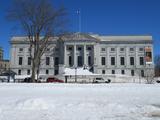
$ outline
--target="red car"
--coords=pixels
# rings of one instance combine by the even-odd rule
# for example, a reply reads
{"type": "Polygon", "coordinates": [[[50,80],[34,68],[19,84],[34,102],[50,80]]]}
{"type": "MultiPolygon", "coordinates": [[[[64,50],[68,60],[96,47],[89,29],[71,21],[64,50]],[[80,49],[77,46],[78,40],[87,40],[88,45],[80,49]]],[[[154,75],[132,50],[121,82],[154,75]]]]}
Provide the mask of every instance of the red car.
{"type": "Polygon", "coordinates": [[[53,82],[60,83],[64,83],[64,81],[54,77],[49,77],[48,79],[47,77],[47,82],[53,82]]]}

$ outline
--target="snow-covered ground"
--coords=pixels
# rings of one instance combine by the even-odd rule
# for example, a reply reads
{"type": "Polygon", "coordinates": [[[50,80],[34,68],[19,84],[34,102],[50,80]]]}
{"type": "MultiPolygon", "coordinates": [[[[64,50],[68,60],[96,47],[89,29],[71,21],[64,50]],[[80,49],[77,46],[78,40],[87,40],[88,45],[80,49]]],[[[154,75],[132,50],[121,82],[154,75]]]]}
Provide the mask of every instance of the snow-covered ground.
{"type": "Polygon", "coordinates": [[[67,84],[28,84],[0,83],[0,120],[160,120],[160,84],[132,84],[134,83],[126,84],[67,84]]]}

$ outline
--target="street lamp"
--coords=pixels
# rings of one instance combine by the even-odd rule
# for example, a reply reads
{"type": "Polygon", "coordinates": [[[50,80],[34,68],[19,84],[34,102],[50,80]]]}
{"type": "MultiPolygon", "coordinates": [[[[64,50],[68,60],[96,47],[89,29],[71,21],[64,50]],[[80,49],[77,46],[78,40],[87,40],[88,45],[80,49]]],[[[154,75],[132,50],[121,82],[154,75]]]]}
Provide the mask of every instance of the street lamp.
{"type": "Polygon", "coordinates": [[[77,81],[77,67],[75,65],[75,84],[77,81]]]}

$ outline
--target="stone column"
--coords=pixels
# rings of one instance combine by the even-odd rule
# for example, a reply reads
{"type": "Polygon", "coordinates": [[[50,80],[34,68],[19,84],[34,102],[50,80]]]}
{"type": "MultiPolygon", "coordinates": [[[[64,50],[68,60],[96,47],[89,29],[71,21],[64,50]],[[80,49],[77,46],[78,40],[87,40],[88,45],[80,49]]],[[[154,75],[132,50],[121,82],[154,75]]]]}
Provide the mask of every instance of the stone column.
{"type": "Polygon", "coordinates": [[[77,67],[77,60],[76,49],[76,45],[74,45],[74,66],[77,67]]]}
{"type": "Polygon", "coordinates": [[[83,50],[84,56],[84,65],[88,65],[86,58],[87,57],[86,54],[86,45],[84,45],[84,52],[83,50]]]}
{"type": "Polygon", "coordinates": [[[64,43],[64,62],[65,68],[67,66],[66,59],[66,54],[67,56],[66,51],[66,45],[64,43]]]}

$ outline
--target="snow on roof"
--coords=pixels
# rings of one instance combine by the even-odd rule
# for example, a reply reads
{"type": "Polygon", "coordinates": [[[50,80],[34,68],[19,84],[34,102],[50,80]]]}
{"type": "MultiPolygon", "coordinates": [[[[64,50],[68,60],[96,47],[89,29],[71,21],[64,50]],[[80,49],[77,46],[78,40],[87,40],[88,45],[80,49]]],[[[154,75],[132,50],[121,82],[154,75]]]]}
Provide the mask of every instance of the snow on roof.
{"type": "Polygon", "coordinates": [[[65,71],[64,75],[66,76],[69,75],[67,76],[71,75],[75,75],[76,72],[76,75],[85,75],[83,76],[88,75],[97,75],[99,74],[95,74],[91,72],[87,69],[81,68],[73,69],[75,68],[65,68],[64,73],[65,71]]]}

